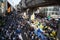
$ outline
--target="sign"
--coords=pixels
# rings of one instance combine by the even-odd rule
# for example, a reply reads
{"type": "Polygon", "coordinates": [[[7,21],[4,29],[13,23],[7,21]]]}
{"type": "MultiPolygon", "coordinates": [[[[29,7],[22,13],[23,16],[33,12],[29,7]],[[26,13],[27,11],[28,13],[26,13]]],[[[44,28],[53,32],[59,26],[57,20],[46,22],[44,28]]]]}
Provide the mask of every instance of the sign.
{"type": "Polygon", "coordinates": [[[34,12],[31,16],[31,20],[34,20],[35,19],[35,15],[34,12]]]}

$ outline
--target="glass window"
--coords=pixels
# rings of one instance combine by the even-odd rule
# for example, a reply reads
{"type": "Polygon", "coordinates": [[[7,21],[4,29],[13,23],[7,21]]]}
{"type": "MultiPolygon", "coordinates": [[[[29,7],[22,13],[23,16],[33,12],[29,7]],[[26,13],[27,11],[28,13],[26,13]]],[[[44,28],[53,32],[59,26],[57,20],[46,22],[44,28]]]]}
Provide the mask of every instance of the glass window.
{"type": "Polygon", "coordinates": [[[45,11],[48,11],[47,7],[46,9],[45,7],[45,11]]]}
{"type": "Polygon", "coordinates": [[[50,7],[49,11],[53,11],[52,7],[51,9],[50,7]]]}
{"type": "Polygon", "coordinates": [[[57,15],[58,15],[58,13],[54,13],[57,15]]]}
{"type": "Polygon", "coordinates": [[[53,11],[59,11],[59,8],[54,8],[53,11]]]}
{"type": "Polygon", "coordinates": [[[51,14],[54,15],[54,13],[51,14]]]}

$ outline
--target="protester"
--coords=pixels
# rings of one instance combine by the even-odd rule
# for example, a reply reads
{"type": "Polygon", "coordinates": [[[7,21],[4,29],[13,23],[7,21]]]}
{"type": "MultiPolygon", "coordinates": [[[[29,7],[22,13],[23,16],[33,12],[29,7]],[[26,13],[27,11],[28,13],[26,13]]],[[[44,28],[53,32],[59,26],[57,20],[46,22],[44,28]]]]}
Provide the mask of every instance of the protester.
{"type": "Polygon", "coordinates": [[[46,18],[39,18],[41,19],[37,18],[36,19],[32,21],[30,19],[30,21],[23,19],[23,17],[22,16],[18,16],[18,14],[15,14],[11,13],[11,14],[6,16],[5,19],[5,25],[2,27],[0,27],[1,32],[0,33],[0,39],[3,40],[55,40],[56,36],[57,28],[57,21],[54,19],[53,18],[49,19],[50,17],[49,18],[45,17],[46,18]],[[52,38],[51,39],[51,37],[52,37],[52,38]]]}

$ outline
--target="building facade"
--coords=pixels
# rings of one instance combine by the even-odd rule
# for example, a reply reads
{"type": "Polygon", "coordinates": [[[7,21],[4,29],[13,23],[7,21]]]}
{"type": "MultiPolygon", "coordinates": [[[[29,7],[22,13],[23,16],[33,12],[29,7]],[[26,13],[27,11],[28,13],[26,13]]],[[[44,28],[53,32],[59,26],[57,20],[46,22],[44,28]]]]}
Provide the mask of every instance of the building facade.
{"type": "Polygon", "coordinates": [[[54,18],[60,18],[60,6],[48,6],[50,7],[45,7],[44,9],[46,15],[47,13],[47,16],[50,16],[54,18]]]}
{"type": "Polygon", "coordinates": [[[0,0],[0,14],[3,13],[5,13],[7,9],[7,0],[0,0]]]}

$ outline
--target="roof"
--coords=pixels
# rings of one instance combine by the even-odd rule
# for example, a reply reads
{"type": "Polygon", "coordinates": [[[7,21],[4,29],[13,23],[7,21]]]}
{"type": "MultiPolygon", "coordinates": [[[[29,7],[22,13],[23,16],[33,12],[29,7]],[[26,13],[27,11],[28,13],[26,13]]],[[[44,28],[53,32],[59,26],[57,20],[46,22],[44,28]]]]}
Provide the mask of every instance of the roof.
{"type": "MultiPolygon", "coordinates": [[[[60,0],[26,0],[25,3],[25,4],[27,7],[26,8],[38,7],[47,6],[56,5],[60,5],[60,0]]],[[[22,1],[23,1],[24,0],[22,0],[22,1]]],[[[22,4],[23,4],[23,3],[22,2],[22,4]]]]}

